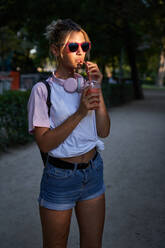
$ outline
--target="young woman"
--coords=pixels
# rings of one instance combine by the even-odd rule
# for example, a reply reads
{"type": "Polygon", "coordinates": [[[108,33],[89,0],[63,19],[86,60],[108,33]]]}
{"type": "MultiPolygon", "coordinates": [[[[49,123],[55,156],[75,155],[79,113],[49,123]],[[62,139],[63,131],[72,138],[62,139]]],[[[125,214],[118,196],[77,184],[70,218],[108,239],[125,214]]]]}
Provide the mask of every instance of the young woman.
{"type": "Polygon", "coordinates": [[[67,247],[67,243],[72,212],[74,207],[80,231],[80,248],[101,248],[103,230],[105,214],[105,188],[103,180],[103,162],[99,152],[103,147],[103,143],[97,137],[103,138],[108,136],[110,129],[110,120],[103,99],[101,88],[96,92],[89,91],[90,86],[81,88],[76,90],[76,82],[84,83],[84,78],[79,74],[74,71],[85,62],[88,75],[91,80],[96,80],[100,85],[102,80],[102,75],[97,65],[93,62],[85,61],[91,47],[91,43],[87,34],[80,26],[69,19],[65,19],[52,22],[47,28],[46,35],[49,41],[51,51],[58,62],[57,70],[47,80],[51,88],[51,103],[50,116],[49,118],[47,103],[47,90],[45,85],[41,82],[37,83],[32,90],[28,105],[29,115],[29,131],[34,133],[36,141],[40,150],[49,154],[42,178],[39,199],[39,205],[43,236],[43,248],[63,248],[67,247]]]}

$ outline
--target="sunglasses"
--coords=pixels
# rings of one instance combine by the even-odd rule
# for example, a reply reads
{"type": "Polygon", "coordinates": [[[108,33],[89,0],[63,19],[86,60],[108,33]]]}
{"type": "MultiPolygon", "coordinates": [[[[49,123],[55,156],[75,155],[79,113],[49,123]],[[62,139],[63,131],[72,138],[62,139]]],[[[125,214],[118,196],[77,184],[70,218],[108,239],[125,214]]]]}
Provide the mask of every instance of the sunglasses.
{"type": "Polygon", "coordinates": [[[76,43],[78,42],[72,43],[74,42],[68,42],[66,45],[68,49],[69,52],[76,52],[78,49],[80,45],[82,47],[80,48],[84,51],[82,52],[87,52],[91,47],[91,43],[90,42],[76,43]]]}

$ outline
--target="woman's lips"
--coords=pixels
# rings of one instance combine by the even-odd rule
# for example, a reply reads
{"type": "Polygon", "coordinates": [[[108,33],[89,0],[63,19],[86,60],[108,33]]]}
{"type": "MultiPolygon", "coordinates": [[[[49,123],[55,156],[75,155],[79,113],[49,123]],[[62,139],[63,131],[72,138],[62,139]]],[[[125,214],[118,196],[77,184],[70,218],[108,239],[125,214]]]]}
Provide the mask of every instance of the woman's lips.
{"type": "Polygon", "coordinates": [[[77,62],[75,63],[79,64],[83,64],[84,63],[83,59],[79,59],[75,61],[77,62]]]}
{"type": "Polygon", "coordinates": [[[84,61],[82,60],[77,60],[76,63],[78,68],[82,68],[81,67],[84,63],[84,61]]]}

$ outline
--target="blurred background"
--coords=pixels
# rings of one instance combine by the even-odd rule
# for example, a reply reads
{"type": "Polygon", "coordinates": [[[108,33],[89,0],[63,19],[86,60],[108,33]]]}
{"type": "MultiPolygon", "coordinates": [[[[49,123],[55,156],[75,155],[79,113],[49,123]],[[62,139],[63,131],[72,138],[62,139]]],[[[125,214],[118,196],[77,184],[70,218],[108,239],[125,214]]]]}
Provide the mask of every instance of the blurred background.
{"type": "Polygon", "coordinates": [[[140,88],[139,83],[152,85],[163,86],[165,82],[164,78],[165,70],[165,57],[164,53],[165,45],[165,17],[164,13],[165,9],[165,4],[163,0],[142,0],[130,1],[114,0],[110,1],[106,0],[85,0],[81,1],[69,0],[50,0],[46,1],[42,0],[38,1],[27,0],[23,1],[15,0],[2,0],[0,7],[0,61],[1,81],[3,77],[3,74],[15,79],[10,88],[15,89],[19,87],[26,88],[30,85],[30,75],[34,77],[39,73],[52,70],[53,62],[50,60],[48,43],[44,36],[45,28],[52,20],[69,18],[82,25],[89,35],[92,43],[91,58],[99,63],[105,77],[112,78],[117,78],[119,81],[127,78],[133,80],[133,84],[136,85],[136,98],[141,98],[142,94],[140,88]]]}

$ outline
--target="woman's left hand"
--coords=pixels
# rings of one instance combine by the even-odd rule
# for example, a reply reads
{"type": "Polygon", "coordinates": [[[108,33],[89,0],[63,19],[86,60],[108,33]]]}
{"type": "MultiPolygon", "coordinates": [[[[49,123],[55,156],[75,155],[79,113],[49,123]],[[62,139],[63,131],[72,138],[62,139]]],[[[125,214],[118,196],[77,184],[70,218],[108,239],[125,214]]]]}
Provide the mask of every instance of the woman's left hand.
{"type": "Polygon", "coordinates": [[[99,82],[100,84],[102,81],[103,76],[98,67],[98,65],[92,62],[87,61],[86,64],[86,70],[89,80],[94,80],[99,82]]]}

